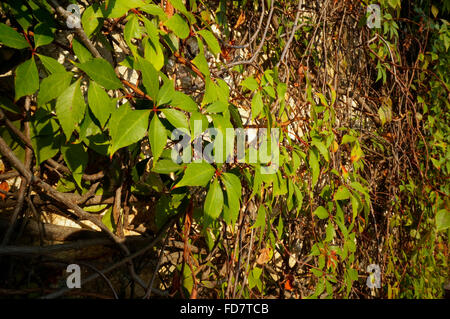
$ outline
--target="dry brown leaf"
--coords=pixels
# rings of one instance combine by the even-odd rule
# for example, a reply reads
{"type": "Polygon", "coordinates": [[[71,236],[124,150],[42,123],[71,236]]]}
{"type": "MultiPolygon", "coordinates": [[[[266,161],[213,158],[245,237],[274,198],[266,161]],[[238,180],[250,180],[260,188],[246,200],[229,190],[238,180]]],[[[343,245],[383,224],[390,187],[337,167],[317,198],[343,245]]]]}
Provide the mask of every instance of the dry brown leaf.
{"type": "Polygon", "coordinates": [[[260,254],[257,260],[257,262],[259,265],[266,264],[271,258],[271,252],[270,248],[267,248],[267,247],[260,250],[260,254]]]}

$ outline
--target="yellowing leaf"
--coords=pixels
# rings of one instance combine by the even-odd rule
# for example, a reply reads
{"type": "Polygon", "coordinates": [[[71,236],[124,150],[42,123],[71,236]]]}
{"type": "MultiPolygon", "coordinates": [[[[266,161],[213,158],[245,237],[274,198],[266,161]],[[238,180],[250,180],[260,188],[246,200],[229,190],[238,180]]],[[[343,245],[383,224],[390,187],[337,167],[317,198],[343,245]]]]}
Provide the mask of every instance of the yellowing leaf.
{"type": "Polygon", "coordinates": [[[435,18],[436,18],[439,12],[438,8],[434,5],[432,5],[431,10],[432,13],[435,18]]]}

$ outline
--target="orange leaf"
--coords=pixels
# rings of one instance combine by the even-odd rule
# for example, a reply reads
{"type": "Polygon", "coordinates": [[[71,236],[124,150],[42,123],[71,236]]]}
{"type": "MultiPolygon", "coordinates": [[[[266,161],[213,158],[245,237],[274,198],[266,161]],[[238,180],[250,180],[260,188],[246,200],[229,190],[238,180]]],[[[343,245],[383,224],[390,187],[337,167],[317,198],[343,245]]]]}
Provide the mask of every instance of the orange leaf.
{"type": "Polygon", "coordinates": [[[339,146],[335,140],[332,145],[332,152],[335,153],[337,152],[339,146]]]}
{"type": "Polygon", "coordinates": [[[174,12],[174,8],[170,2],[168,1],[166,1],[165,10],[164,10],[166,14],[169,18],[173,16],[174,12]]]}
{"type": "Polygon", "coordinates": [[[0,158],[0,174],[5,172],[5,167],[3,162],[0,158]]]}
{"type": "Polygon", "coordinates": [[[293,289],[292,282],[292,278],[289,277],[284,284],[284,289],[290,291],[294,290],[293,289]]]}
{"type": "Polygon", "coordinates": [[[242,11],[234,27],[234,29],[236,29],[244,23],[245,19],[245,15],[243,11],[242,11]]]}
{"type": "MultiPolygon", "coordinates": [[[[10,188],[8,183],[6,181],[2,181],[4,182],[0,183],[0,190],[5,191],[3,192],[8,192],[10,188]]],[[[0,192],[0,197],[4,200],[6,198],[6,194],[0,192]]]]}

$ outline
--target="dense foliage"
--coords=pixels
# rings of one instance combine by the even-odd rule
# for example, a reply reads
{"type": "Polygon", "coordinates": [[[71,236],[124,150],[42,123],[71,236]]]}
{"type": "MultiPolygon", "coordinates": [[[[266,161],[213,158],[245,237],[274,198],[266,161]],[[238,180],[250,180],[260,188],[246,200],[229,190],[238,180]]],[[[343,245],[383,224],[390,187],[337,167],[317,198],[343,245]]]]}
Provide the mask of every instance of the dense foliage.
{"type": "Polygon", "coordinates": [[[39,297],[55,290],[59,296],[68,289],[49,282],[39,270],[47,263],[93,264],[103,272],[99,282],[120,269],[122,278],[114,287],[122,297],[169,296],[200,298],[368,298],[442,298],[448,274],[450,138],[450,54],[450,3],[444,0],[314,1],[262,0],[227,1],[167,0],[115,0],[93,1],[20,0],[0,3],[0,88],[1,214],[9,219],[0,249],[1,286],[39,297]],[[86,261],[87,249],[99,243],[87,238],[63,248],[42,233],[24,244],[27,233],[26,220],[33,220],[41,227],[50,214],[58,214],[106,235],[112,240],[96,247],[110,256],[86,261]],[[220,136],[239,137],[240,129],[268,129],[262,143],[247,143],[241,159],[234,157],[238,145],[229,139],[219,144],[220,136]],[[205,151],[213,140],[215,161],[198,159],[196,145],[205,151]],[[173,162],[173,150],[186,136],[191,139],[177,155],[185,161],[173,162]],[[378,4],[380,26],[372,26],[373,12],[366,10],[370,4],[378,4]],[[133,242],[126,236],[131,230],[143,234],[133,242]],[[10,275],[18,264],[26,275],[10,275]],[[254,149],[265,155],[251,162],[254,149]],[[131,222],[142,219],[144,231],[131,222]],[[54,254],[78,249],[81,254],[54,254]],[[143,277],[150,270],[148,282],[143,277]]]}

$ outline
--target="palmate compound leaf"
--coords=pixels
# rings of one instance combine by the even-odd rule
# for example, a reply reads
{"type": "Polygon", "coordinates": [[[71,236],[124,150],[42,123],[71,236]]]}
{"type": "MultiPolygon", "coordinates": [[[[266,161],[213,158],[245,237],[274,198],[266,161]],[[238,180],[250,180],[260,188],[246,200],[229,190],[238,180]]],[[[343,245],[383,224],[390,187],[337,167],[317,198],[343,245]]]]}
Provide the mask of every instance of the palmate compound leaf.
{"type": "Polygon", "coordinates": [[[205,200],[204,207],[204,211],[206,216],[211,220],[217,219],[222,211],[223,207],[224,199],[222,190],[219,182],[216,178],[210,186],[205,200]]]}
{"type": "Polygon", "coordinates": [[[71,85],[57,98],[55,110],[59,121],[68,142],[71,136],[73,131],[78,123],[83,119],[86,106],[84,100],[80,87],[80,79],[71,85]]]}
{"type": "Polygon", "coordinates": [[[132,110],[127,102],[113,112],[109,123],[109,127],[111,139],[111,147],[109,151],[110,157],[119,149],[130,145],[137,142],[145,136],[148,126],[148,120],[150,112],[149,110],[132,110]]]}
{"type": "Polygon", "coordinates": [[[183,177],[180,181],[175,187],[190,186],[205,186],[211,179],[215,172],[214,167],[209,164],[205,162],[200,163],[192,163],[188,164],[183,177]]]}

